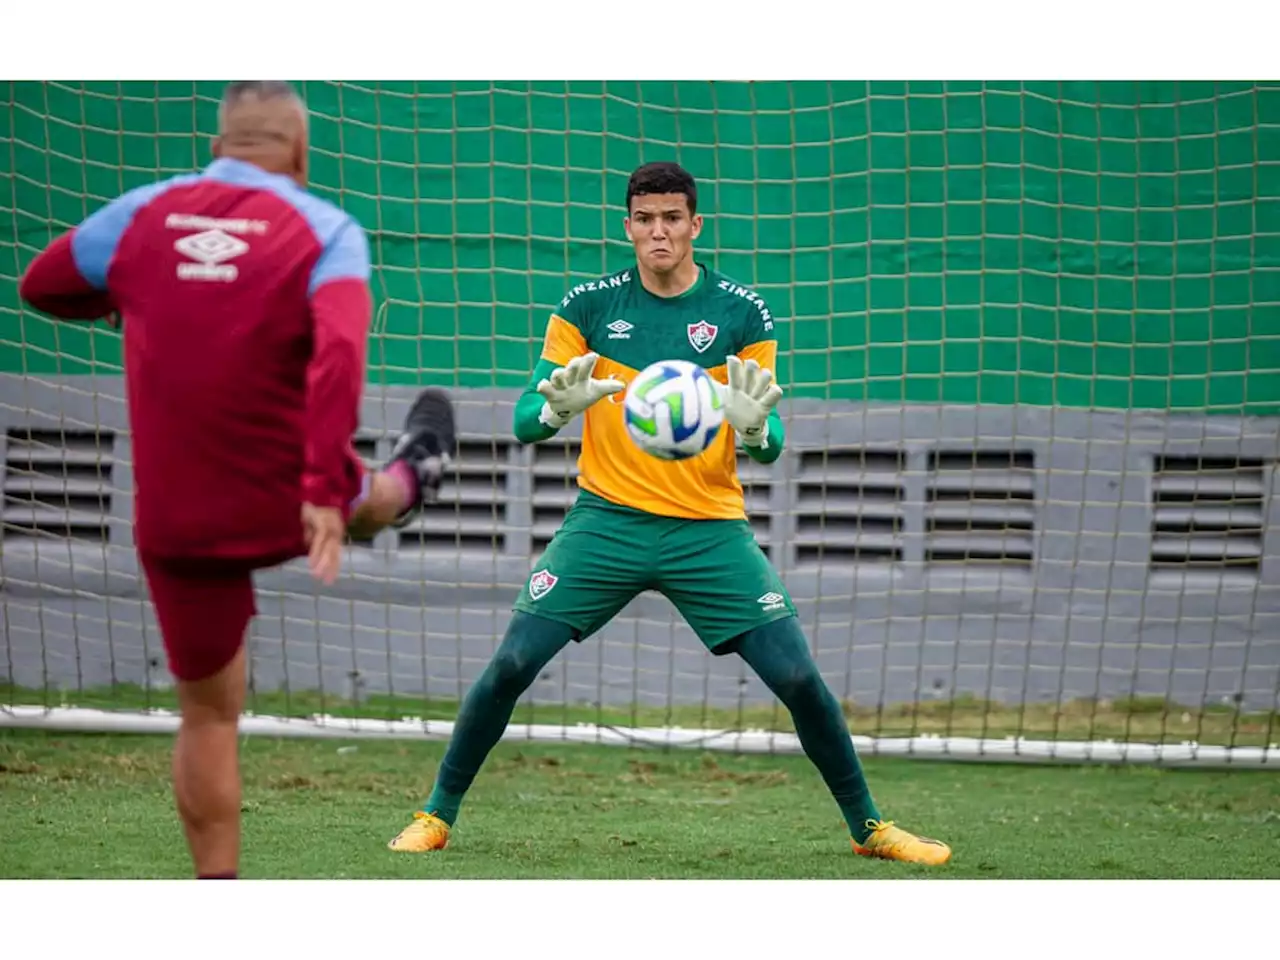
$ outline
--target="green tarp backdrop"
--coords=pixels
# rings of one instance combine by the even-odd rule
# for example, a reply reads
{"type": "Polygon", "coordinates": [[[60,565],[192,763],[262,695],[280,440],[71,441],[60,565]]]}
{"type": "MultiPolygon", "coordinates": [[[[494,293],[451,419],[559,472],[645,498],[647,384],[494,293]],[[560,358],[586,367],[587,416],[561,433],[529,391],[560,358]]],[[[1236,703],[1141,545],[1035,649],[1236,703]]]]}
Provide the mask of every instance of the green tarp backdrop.
{"type": "MultiPolygon", "coordinates": [[[[1280,84],[1230,83],[397,83],[327,84],[301,84],[313,113],[313,188],[356,215],[372,236],[379,317],[369,356],[373,382],[520,387],[536,357],[546,316],[568,286],[626,265],[630,252],[621,228],[626,175],[641,161],[675,158],[701,179],[702,257],[764,295],[783,323],[781,376],[798,395],[859,400],[1154,408],[1227,414],[1280,412],[1280,84]]],[[[5,83],[0,113],[0,369],[34,374],[119,374],[119,341],[108,331],[55,324],[17,305],[15,276],[51,236],[123,190],[206,163],[219,83],[31,83],[5,83]]]]}

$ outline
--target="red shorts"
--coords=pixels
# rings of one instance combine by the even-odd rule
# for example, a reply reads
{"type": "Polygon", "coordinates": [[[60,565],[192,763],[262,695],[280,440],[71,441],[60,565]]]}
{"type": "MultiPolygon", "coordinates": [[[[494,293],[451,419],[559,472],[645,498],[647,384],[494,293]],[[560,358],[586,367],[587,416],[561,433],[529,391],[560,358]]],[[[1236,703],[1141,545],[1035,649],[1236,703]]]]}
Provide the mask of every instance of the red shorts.
{"type": "MultiPolygon", "coordinates": [[[[236,559],[161,555],[151,547],[139,549],[139,557],[149,588],[172,675],[189,683],[209,677],[225,667],[242,647],[250,622],[257,612],[253,570],[272,567],[306,554],[300,516],[291,513],[291,520],[297,524],[297,542],[290,548],[279,543],[268,551],[236,559]]],[[[347,499],[341,510],[346,521],[368,496],[373,478],[352,446],[348,446],[347,499]]]]}
{"type": "Polygon", "coordinates": [[[142,555],[141,560],[167,655],[170,672],[181,681],[191,682],[207,678],[225,667],[243,645],[250,621],[257,612],[252,570],[238,565],[176,561],[142,555]]]}

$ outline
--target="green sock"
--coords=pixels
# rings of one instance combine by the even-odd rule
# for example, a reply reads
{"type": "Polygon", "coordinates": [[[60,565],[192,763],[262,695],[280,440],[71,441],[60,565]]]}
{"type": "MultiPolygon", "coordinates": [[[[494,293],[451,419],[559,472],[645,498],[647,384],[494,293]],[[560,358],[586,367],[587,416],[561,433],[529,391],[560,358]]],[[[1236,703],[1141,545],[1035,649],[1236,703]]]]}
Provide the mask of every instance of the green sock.
{"type": "Polygon", "coordinates": [[[501,645],[480,677],[468,692],[459,712],[455,728],[431,793],[423,808],[453,826],[466,793],[486,758],[505,730],[518,700],[557,653],[572,640],[573,630],[568,625],[517,611],[510,623],[501,645]]]}
{"type": "Polygon", "coordinates": [[[790,712],[802,747],[819,772],[841,810],[855,841],[863,844],[871,832],[865,825],[868,820],[879,821],[881,817],[871,795],[839,705],[817,669],[797,619],[788,617],[751,630],[738,639],[736,650],[790,712]]]}

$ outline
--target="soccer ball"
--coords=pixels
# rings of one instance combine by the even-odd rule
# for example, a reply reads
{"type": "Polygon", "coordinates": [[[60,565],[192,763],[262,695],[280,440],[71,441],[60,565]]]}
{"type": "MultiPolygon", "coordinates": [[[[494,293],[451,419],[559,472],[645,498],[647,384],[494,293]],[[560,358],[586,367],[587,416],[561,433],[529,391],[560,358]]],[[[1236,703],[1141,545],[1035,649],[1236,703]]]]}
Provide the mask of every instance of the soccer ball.
{"type": "Polygon", "coordinates": [[[678,461],[699,455],[707,449],[717,436],[723,423],[723,404],[717,384],[703,368],[694,363],[681,360],[667,360],[652,364],[639,373],[626,390],[623,404],[625,423],[630,437],[641,450],[661,460],[678,461]]]}

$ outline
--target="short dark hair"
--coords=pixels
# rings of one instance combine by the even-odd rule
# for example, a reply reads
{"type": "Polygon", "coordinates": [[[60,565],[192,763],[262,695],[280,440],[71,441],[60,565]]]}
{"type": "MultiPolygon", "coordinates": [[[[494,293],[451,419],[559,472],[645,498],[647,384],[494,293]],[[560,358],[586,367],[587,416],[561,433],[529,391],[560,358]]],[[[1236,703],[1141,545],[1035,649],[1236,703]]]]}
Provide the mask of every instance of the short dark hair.
{"type": "Polygon", "coordinates": [[[284,99],[294,101],[298,107],[305,125],[307,121],[307,113],[305,105],[292,84],[286,81],[234,81],[225,86],[219,109],[219,129],[225,128],[228,115],[242,100],[251,97],[259,101],[264,101],[284,99]]]}
{"type": "Polygon", "coordinates": [[[235,81],[228,83],[224,89],[223,96],[224,102],[233,102],[250,95],[262,100],[282,98],[298,97],[292,84],[286,81],[256,80],[258,81],[235,81]]]}
{"type": "Polygon", "coordinates": [[[697,189],[695,179],[683,168],[674,162],[652,162],[641,166],[634,171],[629,179],[626,196],[626,208],[630,214],[632,199],[637,196],[655,194],[683,194],[686,198],[690,214],[696,213],[697,205],[697,189]]]}

